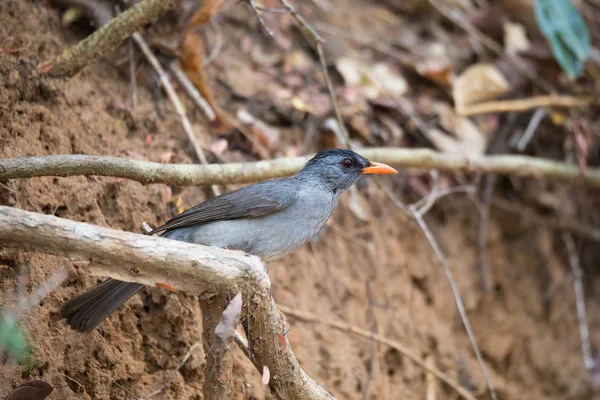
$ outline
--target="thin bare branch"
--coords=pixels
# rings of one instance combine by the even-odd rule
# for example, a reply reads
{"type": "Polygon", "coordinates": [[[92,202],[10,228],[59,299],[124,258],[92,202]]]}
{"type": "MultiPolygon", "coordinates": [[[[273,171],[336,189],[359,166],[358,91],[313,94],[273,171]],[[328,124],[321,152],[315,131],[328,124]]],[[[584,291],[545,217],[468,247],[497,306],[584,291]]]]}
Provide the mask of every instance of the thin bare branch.
{"type": "Polygon", "coordinates": [[[560,107],[564,108],[583,107],[590,105],[593,99],[589,96],[576,97],[572,96],[546,95],[528,98],[508,100],[501,100],[478,103],[467,106],[463,108],[457,109],[457,113],[462,116],[470,116],[488,113],[523,112],[529,110],[547,107],[560,107]]]}
{"type": "Polygon", "coordinates": [[[169,68],[179,83],[199,108],[207,119],[211,122],[215,120],[216,118],[215,112],[187,76],[181,69],[177,60],[174,60],[169,64],[169,68]]]}
{"type": "Polygon", "coordinates": [[[592,355],[590,342],[589,331],[586,316],[586,312],[584,291],[582,281],[583,272],[581,268],[579,258],[574,240],[570,234],[565,232],[561,235],[567,249],[570,264],[572,269],[573,277],[573,281],[576,300],[577,312],[581,341],[582,351],[586,368],[590,369],[594,368],[595,364],[594,359],[592,355]]]}
{"type": "MultiPolygon", "coordinates": [[[[0,159],[0,182],[10,179],[43,176],[64,176],[87,175],[106,176],[126,178],[144,183],[162,183],[178,185],[202,185],[247,183],[291,175],[300,170],[309,157],[280,158],[276,160],[242,163],[198,165],[190,164],[165,164],[104,156],[74,155],[55,155],[0,159]]],[[[389,164],[395,167],[414,168],[424,170],[434,169],[456,173],[475,174],[473,173],[508,175],[554,180],[600,188],[600,168],[587,168],[584,176],[577,167],[564,163],[541,158],[518,155],[495,155],[467,157],[454,154],[441,153],[428,149],[382,148],[357,149],[356,151],[369,159],[389,164]]]]}

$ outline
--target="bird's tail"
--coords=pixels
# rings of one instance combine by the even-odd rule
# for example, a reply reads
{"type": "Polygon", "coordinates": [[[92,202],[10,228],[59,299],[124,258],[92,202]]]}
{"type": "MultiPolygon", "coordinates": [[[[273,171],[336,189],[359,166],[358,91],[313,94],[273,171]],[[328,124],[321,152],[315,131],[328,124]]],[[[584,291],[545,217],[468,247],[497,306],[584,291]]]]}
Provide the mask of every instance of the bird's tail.
{"type": "Polygon", "coordinates": [[[73,298],[63,304],[61,308],[61,316],[66,319],[72,329],[82,332],[90,332],[144,286],[140,284],[125,282],[109,278],[96,287],[73,298]]]}

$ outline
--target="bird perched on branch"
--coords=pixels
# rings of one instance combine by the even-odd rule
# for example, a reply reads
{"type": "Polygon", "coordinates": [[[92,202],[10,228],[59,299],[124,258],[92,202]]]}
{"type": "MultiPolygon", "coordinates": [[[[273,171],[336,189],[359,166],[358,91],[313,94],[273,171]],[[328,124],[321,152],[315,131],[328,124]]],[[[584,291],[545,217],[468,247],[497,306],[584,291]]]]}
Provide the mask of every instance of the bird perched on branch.
{"type": "MultiPolygon", "coordinates": [[[[261,182],[210,199],[185,211],[149,233],[164,232],[161,237],[180,241],[241,251],[258,256],[265,262],[276,260],[294,251],[305,244],[320,231],[337,205],[340,195],[357,181],[363,174],[396,174],[396,170],[387,165],[370,161],[353,151],[335,149],[319,152],[294,176],[261,182]]],[[[64,303],[61,309],[61,315],[66,318],[72,329],[83,332],[91,331],[144,286],[109,278],[96,287],[64,303]]]]}

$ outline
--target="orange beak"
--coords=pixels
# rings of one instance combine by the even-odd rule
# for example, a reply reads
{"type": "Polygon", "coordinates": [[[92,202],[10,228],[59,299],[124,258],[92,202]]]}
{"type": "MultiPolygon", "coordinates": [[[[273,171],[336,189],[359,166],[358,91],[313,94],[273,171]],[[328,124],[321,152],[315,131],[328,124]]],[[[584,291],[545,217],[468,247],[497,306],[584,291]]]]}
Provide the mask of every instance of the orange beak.
{"type": "Polygon", "coordinates": [[[397,174],[397,171],[393,168],[385,164],[371,161],[368,167],[364,168],[362,172],[364,174],[397,174]]]}

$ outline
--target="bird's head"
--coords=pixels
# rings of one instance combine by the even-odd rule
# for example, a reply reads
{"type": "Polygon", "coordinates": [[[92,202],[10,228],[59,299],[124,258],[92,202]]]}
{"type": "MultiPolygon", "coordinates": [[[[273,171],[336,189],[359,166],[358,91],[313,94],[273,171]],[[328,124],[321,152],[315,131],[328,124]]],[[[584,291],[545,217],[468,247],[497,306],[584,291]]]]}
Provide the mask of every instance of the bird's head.
{"type": "Polygon", "coordinates": [[[346,190],[356,182],[362,175],[369,174],[394,174],[398,172],[391,167],[385,164],[370,161],[364,157],[352,151],[343,149],[332,149],[319,152],[311,159],[307,163],[298,175],[304,178],[311,179],[328,187],[335,193],[340,193],[346,190]]]}

